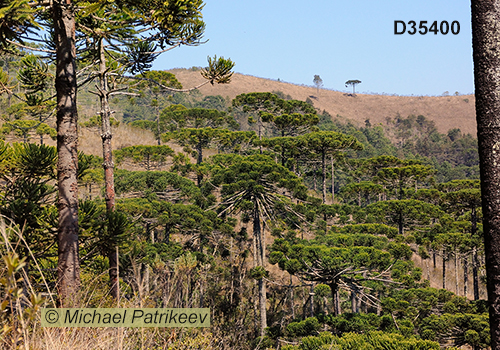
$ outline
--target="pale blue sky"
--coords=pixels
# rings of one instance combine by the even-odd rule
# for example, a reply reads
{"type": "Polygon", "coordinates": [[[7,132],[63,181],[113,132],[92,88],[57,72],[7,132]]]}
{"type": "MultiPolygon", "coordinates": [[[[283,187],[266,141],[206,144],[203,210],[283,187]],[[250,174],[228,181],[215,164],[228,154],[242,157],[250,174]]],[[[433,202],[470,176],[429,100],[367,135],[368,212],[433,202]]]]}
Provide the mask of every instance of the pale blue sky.
{"type": "Polygon", "coordinates": [[[206,0],[203,14],[206,25],[205,39],[210,41],[198,47],[179,47],[158,57],[154,69],[187,68],[194,66],[206,66],[206,56],[223,56],[235,61],[235,72],[271,79],[277,79],[296,84],[313,85],[313,75],[321,75],[325,88],[341,91],[349,91],[344,85],[346,80],[357,79],[363,81],[355,90],[361,93],[381,93],[405,95],[440,95],[445,92],[467,94],[473,92],[473,65],[472,61],[470,0],[356,0],[352,1],[322,0],[299,1],[295,0],[206,0]],[[394,20],[440,22],[445,20],[460,22],[460,33],[456,35],[414,34],[394,35],[394,20]]]}

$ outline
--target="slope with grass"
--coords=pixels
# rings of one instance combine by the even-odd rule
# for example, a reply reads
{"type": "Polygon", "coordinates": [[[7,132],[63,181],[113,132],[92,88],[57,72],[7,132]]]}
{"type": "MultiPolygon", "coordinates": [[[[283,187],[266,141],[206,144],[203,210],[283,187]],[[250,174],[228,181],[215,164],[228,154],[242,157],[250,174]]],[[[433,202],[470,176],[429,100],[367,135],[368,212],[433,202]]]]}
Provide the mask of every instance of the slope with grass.
{"type": "MultiPolygon", "coordinates": [[[[404,118],[410,115],[423,115],[428,119],[434,121],[439,132],[444,133],[453,128],[460,128],[463,133],[476,135],[475,106],[475,99],[473,95],[433,96],[404,96],[365,94],[352,95],[337,91],[316,88],[311,86],[303,86],[267,79],[235,73],[230,84],[224,85],[206,85],[199,89],[203,95],[220,95],[232,99],[239,94],[253,92],[267,92],[280,91],[294,99],[305,101],[309,97],[313,102],[315,107],[322,111],[325,110],[333,116],[339,115],[350,120],[359,125],[363,125],[368,118],[373,126],[378,123],[385,124],[387,117],[393,118],[399,114],[404,118]]],[[[199,70],[193,69],[176,69],[170,70],[184,86],[195,86],[204,81],[199,70]]]]}

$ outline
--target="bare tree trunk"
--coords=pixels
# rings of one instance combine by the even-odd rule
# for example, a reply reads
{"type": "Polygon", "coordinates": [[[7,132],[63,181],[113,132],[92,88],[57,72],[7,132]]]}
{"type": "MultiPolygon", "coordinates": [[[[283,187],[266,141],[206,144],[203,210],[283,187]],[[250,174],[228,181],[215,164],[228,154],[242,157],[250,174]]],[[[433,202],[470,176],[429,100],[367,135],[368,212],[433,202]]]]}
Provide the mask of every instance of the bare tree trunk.
{"type": "Polygon", "coordinates": [[[351,289],[351,309],[352,313],[359,313],[359,305],[357,293],[357,288],[354,286],[352,286],[351,289]]]}
{"type": "Polygon", "coordinates": [[[465,254],[464,257],[463,261],[464,279],[464,297],[467,297],[468,289],[468,267],[469,263],[468,258],[468,254],[465,254]]]}
{"type": "Polygon", "coordinates": [[[446,254],[444,250],[443,249],[442,258],[442,288],[445,289],[446,289],[446,254]]]}
{"type": "Polygon", "coordinates": [[[472,263],[473,285],[474,296],[474,300],[479,300],[479,273],[478,275],[479,262],[477,250],[477,247],[475,247],[474,246],[472,259],[473,259],[472,263]]]}
{"type": "Polygon", "coordinates": [[[290,299],[291,303],[292,319],[295,319],[294,299],[293,281],[292,276],[290,273],[290,299]]]}
{"type": "Polygon", "coordinates": [[[398,222],[398,233],[401,237],[404,233],[404,221],[402,212],[399,213],[398,222]]]}
{"type": "Polygon", "coordinates": [[[430,272],[429,259],[425,259],[427,272],[427,279],[430,283],[430,272]]]}
{"type": "Polygon", "coordinates": [[[491,349],[496,350],[500,349],[500,190],[500,152],[499,148],[500,132],[500,56],[497,51],[500,40],[500,0],[472,0],[472,25],[474,73],[476,104],[476,115],[478,134],[482,204],[484,219],[484,236],[488,298],[490,307],[489,317],[491,336],[491,349]]]}
{"type": "Polygon", "coordinates": [[[331,183],[332,187],[331,191],[332,195],[332,204],[334,204],[334,198],[335,200],[334,192],[335,182],[335,178],[334,169],[335,171],[334,164],[334,159],[332,154],[331,159],[331,183]]]}
{"type": "Polygon", "coordinates": [[[160,145],[161,145],[160,126],[160,118],[159,105],[158,96],[159,95],[155,94],[156,103],[154,103],[153,107],[155,107],[156,120],[157,124],[157,144],[160,145]]]}
{"type": "MultiPolygon", "coordinates": [[[[112,147],[111,143],[112,135],[110,120],[111,114],[109,103],[109,91],[106,74],[106,60],[103,40],[99,40],[100,52],[99,76],[100,82],[100,98],[101,110],[100,110],[102,126],[102,131],[101,135],[103,152],[103,165],[105,181],[105,196],[106,208],[108,212],[114,211],[115,207],[114,171],[114,165],[112,157],[112,147]]],[[[119,260],[117,247],[110,247],[108,253],[110,288],[110,293],[113,298],[118,299],[118,266],[119,260]]]]}
{"type": "MultiPolygon", "coordinates": [[[[197,165],[200,165],[203,161],[203,150],[201,142],[200,142],[196,145],[197,157],[197,165]]],[[[200,186],[201,186],[201,182],[203,177],[199,172],[197,175],[197,185],[200,186]]]]}
{"type": "Polygon", "coordinates": [[[333,312],[334,316],[339,316],[341,311],[340,306],[340,300],[339,289],[338,284],[334,283],[335,284],[331,284],[330,287],[332,294],[333,308],[333,312]]]}
{"type": "Polygon", "coordinates": [[[314,285],[315,284],[311,283],[310,292],[310,317],[314,317],[314,285]]]}
{"type": "Polygon", "coordinates": [[[78,186],[77,181],[78,159],[77,152],[78,140],[77,87],[76,72],[75,21],[73,4],[68,0],[64,4],[59,1],[52,2],[52,9],[54,25],[54,38],[56,50],[56,71],[55,84],[57,99],[57,139],[58,161],[57,165],[58,179],[58,208],[59,212],[58,231],[58,289],[61,305],[65,307],[72,306],[80,286],[80,271],[78,241],[78,186]]]}
{"type": "Polygon", "coordinates": [[[322,158],[322,194],[323,204],[326,204],[326,155],[323,151],[322,158]]]}
{"type": "MultiPolygon", "coordinates": [[[[265,240],[264,233],[261,226],[259,210],[255,202],[255,205],[253,219],[253,233],[255,238],[257,251],[257,266],[265,267],[265,240]]],[[[266,283],[264,278],[259,278],[258,281],[259,306],[260,312],[260,336],[265,336],[265,328],[267,328],[267,315],[266,306],[267,302],[266,289],[266,283]]]]}

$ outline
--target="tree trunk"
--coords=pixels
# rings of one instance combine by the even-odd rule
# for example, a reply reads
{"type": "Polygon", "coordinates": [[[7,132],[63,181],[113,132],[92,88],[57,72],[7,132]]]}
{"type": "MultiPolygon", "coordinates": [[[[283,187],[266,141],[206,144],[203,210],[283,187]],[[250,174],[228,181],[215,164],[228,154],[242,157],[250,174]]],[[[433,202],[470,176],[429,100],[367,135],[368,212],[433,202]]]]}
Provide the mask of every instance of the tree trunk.
{"type": "Polygon", "coordinates": [[[442,258],[442,288],[445,289],[446,289],[446,254],[444,250],[443,249],[442,258]]]}
{"type": "MultiPolygon", "coordinates": [[[[256,255],[257,258],[256,265],[265,268],[265,240],[264,233],[261,227],[260,216],[258,207],[256,203],[254,203],[253,226],[253,232],[256,245],[257,254],[256,255]]],[[[267,317],[266,306],[267,302],[266,289],[266,283],[263,277],[258,280],[259,307],[260,311],[260,336],[265,336],[265,328],[267,328],[267,317]]]]}
{"type": "Polygon", "coordinates": [[[499,150],[500,130],[500,56],[498,52],[498,44],[500,40],[500,0],[472,0],[472,24],[474,75],[476,103],[476,115],[478,134],[482,204],[484,219],[484,233],[487,285],[489,305],[489,318],[491,334],[491,348],[495,350],[500,349],[500,194],[500,154],[499,150]]]}
{"type": "Polygon", "coordinates": [[[359,303],[357,293],[357,289],[355,286],[351,286],[351,309],[352,313],[359,313],[359,303]]]}
{"type": "MultiPolygon", "coordinates": [[[[196,145],[197,157],[197,165],[200,165],[203,161],[203,151],[201,142],[200,142],[196,145]]],[[[197,173],[197,185],[200,186],[201,186],[202,176],[200,173],[197,173]]]]}
{"type": "Polygon", "coordinates": [[[157,127],[157,144],[160,145],[161,145],[160,126],[160,115],[158,101],[158,96],[156,95],[155,97],[157,101],[155,105],[154,104],[156,117],[157,127]]]}
{"type": "Polygon", "coordinates": [[[459,265],[458,260],[458,254],[459,253],[455,252],[454,260],[455,264],[455,284],[457,297],[459,294],[459,278],[458,269],[459,265]]]}
{"type": "Polygon", "coordinates": [[[479,273],[478,275],[479,262],[477,250],[476,246],[475,248],[474,246],[472,259],[473,259],[472,263],[473,285],[474,296],[474,300],[479,300],[479,273]]]}
{"type": "Polygon", "coordinates": [[[310,317],[314,317],[314,285],[315,284],[311,283],[310,292],[310,317]]]}
{"type": "MultiPolygon", "coordinates": [[[[40,133],[40,145],[43,145],[44,143],[43,133],[40,133]]],[[[41,123],[43,122],[42,117],[40,114],[39,121],[41,123]]]]}
{"type": "Polygon", "coordinates": [[[76,72],[75,23],[73,4],[68,0],[64,4],[57,1],[52,2],[52,9],[54,25],[54,39],[56,51],[56,71],[55,84],[57,99],[57,140],[58,160],[57,164],[58,190],[58,209],[59,213],[58,228],[58,280],[57,284],[60,300],[60,304],[64,307],[74,306],[75,296],[80,286],[80,271],[78,241],[78,186],[77,181],[78,159],[77,153],[78,139],[77,88],[76,72]]]}
{"type": "Polygon", "coordinates": [[[290,273],[290,297],[291,305],[292,319],[295,319],[294,299],[293,281],[292,276],[290,273]]]}
{"type": "MultiPolygon", "coordinates": [[[[114,165],[112,157],[112,146],[111,144],[112,134],[110,121],[111,113],[109,105],[109,92],[106,74],[106,60],[103,41],[99,40],[100,54],[99,75],[100,83],[100,95],[102,130],[101,136],[103,152],[103,165],[105,181],[105,196],[106,208],[108,212],[114,211],[115,207],[114,171],[114,165]]],[[[118,252],[115,246],[111,246],[108,252],[110,288],[111,297],[118,299],[118,265],[119,261],[118,256],[118,252]]]]}
{"type": "Polygon", "coordinates": [[[330,284],[330,288],[332,293],[333,309],[333,312],[334,316],[339,316],[340,314],[340,302],[339,287],[337,283],[332,283],[334,284],[330,284]]]}
{"type": "Polygon", "coordinates": [[[404,220],[402,212],[400,212],[398,216],[398,233],[399,235],[403,235],[404,233],[404,220]]]}
{"type": "Polygon", "coordinates": [[[323,204],[326,204],[326,155],[324,151],[322,154],[322,192],[323,204]]]}
{"type": "Polygon", "coordinates": [[[335,171],[334,164],[334,159],[332,155],[331,158],[331,183],[332,187],[331,191],[332,195],[332,204],[334,204],[334,200],[335,198],[334,194],[335,190],[335,178],[334,169],[335,171]]]}
{"type": "Polygon", "coordinates": [[[468,254],[465,254],[464,257],[463,261],[464,279],[464,297],[468,298],[467,297],[468,289],[468,265],[469,263],[468,258],[468,254]]]}
{"type": "Polygon", "coordinates": [[[429,259],[425,259],[427,272],[427,279],[430,283],[430,272],[429,259]]]}

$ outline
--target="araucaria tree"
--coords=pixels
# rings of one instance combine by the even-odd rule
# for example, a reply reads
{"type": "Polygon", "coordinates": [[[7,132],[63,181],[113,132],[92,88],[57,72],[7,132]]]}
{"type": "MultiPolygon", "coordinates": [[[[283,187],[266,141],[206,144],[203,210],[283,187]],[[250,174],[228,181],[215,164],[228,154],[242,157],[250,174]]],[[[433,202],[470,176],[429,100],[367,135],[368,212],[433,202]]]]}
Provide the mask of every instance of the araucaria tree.
{"type": "Polygon", "coordinates": [[[320,132],[316,132],[310,133],[300,136],[299,140],[303,143],[302,148],[311,154],[311,158],[319,158],[322,170],[322,185],[323,203],[326,203],[326,178],[327,172],[326,167],[327,157],[335,155],[342,151],[349,149],[355,150],[359,150],[363,149],[363,145],[354,137],[335,132],[322,131],[320,132]]]}
{"type": "Polygon", "coordinates": [[[472,27],[474,71],[478,144],[479,148],[482,204],[484,219],[484,233],[488,297],[490,308],[491,349],[500,350],[500,224],[500,153],[498,149],[498,140],[500,140],[500,98],[498,94],[500,87],[500,57],[497,53],[498,44],[500,40],[500,28],[498,24],[500,20],[500,1],[472,0],[472,27]]]}
{"type": "Polygon", "coordinates": [[[323,82],[320,76],[318,75],[314,75],[314,77],[313,82],[317,89],[318,94],[319,93],[319,89],[323,86],[323,82]]]}
{"type": "Polygon", "coordinates": [[[307,197],[306,188],[298,177],[283,166],[276,164],[272,158],[262,155],[244,157],[237,155],[222,155],[213,157],[212,176],[211,184],[221,186],[221,193],[223,200],[220,206],[220,215],[235,213],[241,213],[252,221],[253,228],[254,267],[252,271],[252,277],[257,280],[258,285],[260,316],[260,335],[264,336],[264,331],[267,326],[266,297],[266,283],[264,279],[267,275],[266,266],[266,231],[267,227],[266,222],[276,221],[276,210],[278,205],[289,209],[287,198],[279,193],[288,193],[289,196],[303,199],[307,197]]]}
{"type": "MultiPolygon", "coordinates": [[[[204,32],[205,25],[202,20],[201,11],[204,3],[200,0],[193,0],[181,2],[160,2],[146,3],[138,1],[126,1],[122,3],[95,2],[86,7],[79,14],[78,28],[81,32],[82,44],[85,53],[83,57],[91,72],[88,77],[89,81],[97,77],[99,82],[95,94],[99,96],[101,104],[100,114],[102,125],[103,166],[105,175],[105,199],[108,212],[113,211],[115,206],[114,175],[114,163],[112,158],[110,117],[112,112],[109,105],[109,97],[118,94],[131,94],[124,91],[128,86],[119,86],[126,79],[156,83],[162,90],[179,91],[188,91],[192,89],[182,90],[163,85],[146,76],[127,76],[126,73],[141,73],[149,69],[158,55],[180,45],[199,45],[204,32]]],[[[226,83],[230,81],[233,64],[230,60],[209,58],[209,67],[202,71],[202,75],[207,79],[205,83],[226,83]]],[[[116,271],[118,260],[117,253],[112,251],[109,257],[112,288],[111,293],[114,297],[118,296],[116,271]]]]}
{"type": "MultiPolygon", "coordinates": [[[[56,62],[55,82],[57,99],[57,109],[59,201],[59,286],[61,299],[64,305],[66,298],[78,289],[79,281],[78,242],[77,151],[77,75],[85,77],[83,83],[98,79],[96,90],[101,102],[102,137],[106,190],[106,203],[108,211],[114,211],[113,164],[112,160],[109,97],[120,92],[119,84],[128,71],[133,74],[147,70],[158,55],[174,47],[198,44],[204,30],[204,24],[201,18],[202,0],[192,0],[169,2],[155,0],[146,2],[131,0],[113,2],[97,1],[53,1],[46,3],[17,1],[13,0],[2,4],[0,8],[4,14],[1,21],[0,42],[5,51],[17,46],[24,50],[44,51],[56,62]],[[82,63],[82,72],[77,73],[76,59],[82,63]]],[[[230,81],[233,64],[230,60],[215,57],[201,73],[209,83],[226,83],[230,81]]],[[[112,294],[116,295],[116,278],[112,278],[112,294]]],[[[114,264],[116,257],[110,257],[110,265],[114,264]]],[[[117,268],[110,266],[111,271],[117,268]]]]}
{"type": "Polygon", "coordinates": [[[10,50],[14,44],[25,49],[31,49],[30,40],[41,40],[51,47],[42,50],[52,55],[55,59],[55,82],[57,102],[57,139],[58,161],[57,165],[59,222],[58,227],[58,287],[61,305],[70,305],[74,294],[78,291],[80,282],[80,272],[78,250],[78,196],[77,173],[78,166],[77,147],[78,143],[77,124],[77,103],[76,39],[75,41],[76,23],[75,15],[76,5],[72,0],[63,1],[57,0],[46,3],[31,3],[13,0],[2,3],[1,8],[3,14],[0,27],[0,43],[3,50],[10,50]],[[41,31],[40,27],[44,28],[53,36],[47,42],[43,36],[47,32],[41,31]]]}
{"type": "Polygon", "coordinates": [[[352,86],[353,90],[353,95],[355,95],[355,87],[356,85],[361,83],[361,81],[359,80],[349,80],[345,82],[345,83],[346,88],[348,86],[352,86]]]}

